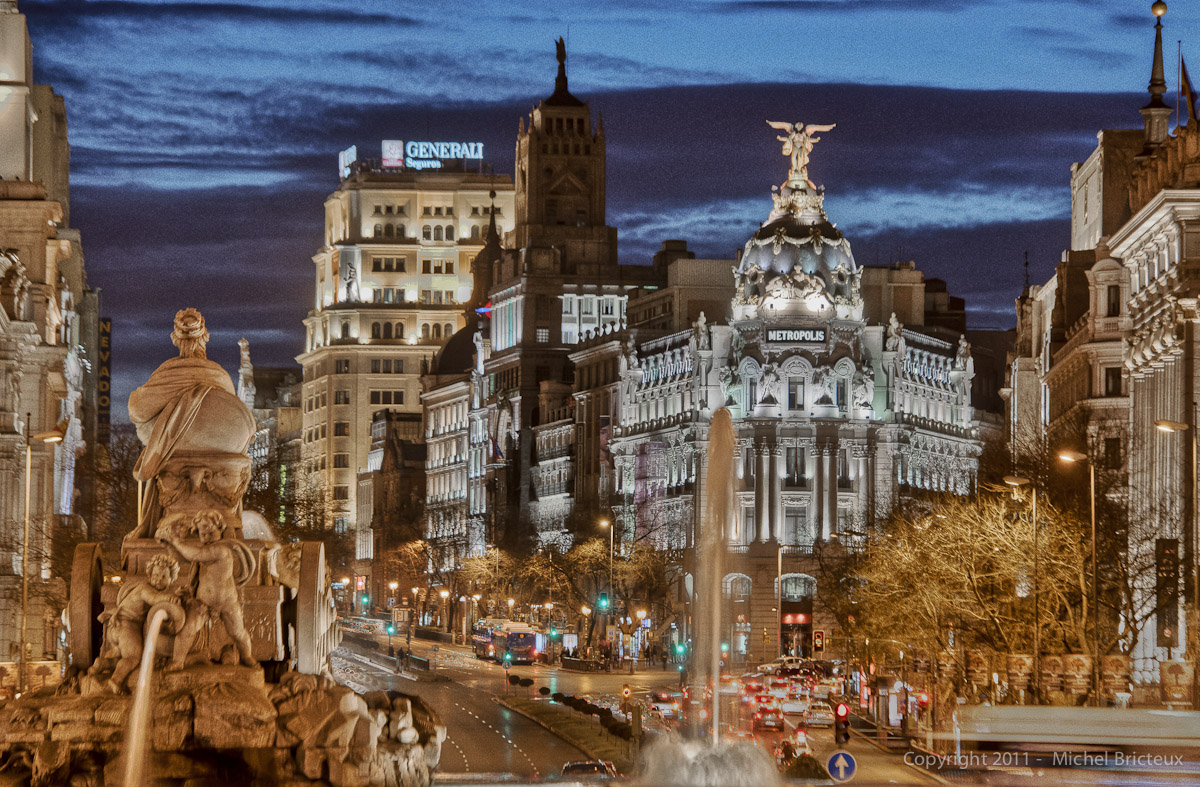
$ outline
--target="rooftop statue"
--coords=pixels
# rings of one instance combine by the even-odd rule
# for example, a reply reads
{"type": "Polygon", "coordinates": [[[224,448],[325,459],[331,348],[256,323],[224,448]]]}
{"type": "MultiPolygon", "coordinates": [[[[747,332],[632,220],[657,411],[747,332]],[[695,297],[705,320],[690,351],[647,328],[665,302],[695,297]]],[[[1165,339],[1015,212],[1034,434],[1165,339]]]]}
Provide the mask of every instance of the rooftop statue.
{"type": "Polygon", "coordinates": [[[811,191],[816,191],[816,187],[807,177],[807,167],[813,146],[822,139],[814,133],[831,131],[837,124],[824,125],[782,122],[778,121],[765,121],[773,128],[787,132],[787,136],[780,136],[776,138],[783,143],[782,154],[790,156],[791,166],[786,186],[793,188],[802,188],[806,185],[811,191]]]}

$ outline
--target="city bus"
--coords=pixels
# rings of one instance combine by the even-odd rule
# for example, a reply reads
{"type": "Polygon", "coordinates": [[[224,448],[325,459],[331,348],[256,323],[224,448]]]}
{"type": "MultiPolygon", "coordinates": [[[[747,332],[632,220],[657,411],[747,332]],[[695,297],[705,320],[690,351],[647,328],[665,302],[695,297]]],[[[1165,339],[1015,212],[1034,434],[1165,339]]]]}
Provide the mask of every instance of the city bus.
{"type": "Polygon", "coordinates": [[[477,659],[496,659],[495,648],[493,641],[493,632],[507,621],[505,619],[485,618],[477,621],[473,627],[472,636],[472,646],[477,659]]]}
{"type": "Polygon", "coordinates": [[[492,659],[502,663],[507,655],[510,663],[531,663],[536,660],[538,652],[536,638],[538,633],[531,627],[522,623],[500,619],[483,619],[478,621],[473,630],[472,645],[477,659],[492,659]]]}

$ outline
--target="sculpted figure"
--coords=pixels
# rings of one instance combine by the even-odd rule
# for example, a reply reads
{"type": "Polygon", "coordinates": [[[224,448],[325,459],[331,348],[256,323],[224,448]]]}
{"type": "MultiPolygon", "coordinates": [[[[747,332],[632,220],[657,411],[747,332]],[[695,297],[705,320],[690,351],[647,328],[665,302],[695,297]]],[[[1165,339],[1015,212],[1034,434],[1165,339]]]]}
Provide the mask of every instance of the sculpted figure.
{"type": "Polygon", "coordinates": [[[960,370],[965,368],[967,361],[970,356],[971,349],[969,343],[966,339],[965,334],[960,334],[960,337],[954,363],[954,368],[960,370]]]}
{"type": "Polygon", "coordinates": [[[780,136],[776,139],[784,143],[782,150],[784,155],[790,156],[791,166],[789,174],[788,185],[804,183],[815,192],[816,186],[807,178],[807,166],[814,144],[822,139],[814,133],[831,131],[837,124],[822,125],[771,121],[766,121],[768,125],[775,129],[787,132],[787,136],[780,136]]]}
{"type": "Polygon", "coordinates": [[[250,637],[244,625],[238,588],[253,576],[255,563],[252,551],[241,541],[221,540],[225,524],[218,511],[197,511],[190,523],[198,534],[200,542],[198,546],[183,540],[187,529],[180,527],[186,520],[163,524],[156,536],[182,558],[196,563],[197,573],[194,598],[188,605],[186,622],[176,638],[169,669],[181,669],[196,636],[204,624],[219,619],[237,648],[241,663],[247,666],[258,665],[251,654],[250,637]]]}
{"type": "Polygon", "coordinates": [[[759,401],[765,401],[769,398],[777,402],[780,385],[780,379],[774,364],[767,364],[762,368],[758,384],[759,401]]]}
{"type": "Polygon", "coordinates": [[[114,693],[124,693],[125,681],[138,665],[143,649],[143,632],[150,609],[159,604],[170,605],[179,612],[171,622],[174,626],[183,621],[183,610],[179,596],[166,589],[178,578],[179,566],[176,560],[166,555],[157,555],[148,560],[146,579],[128,582],[118,593],[115,609],[100,616],[101,623],[108,622],[105,641],[111,655],[114,651],[119,660],[106,686],[114,693]]]}
{"type": "Polygon", "coordinates": [[[704,312],[701,311],[695,325],[698,344],[700,350],[710,350],[710,337],[704,312]]]}
{"type": "Polygon", "coordinates": [[[874,383],[874,373],[869,367],[863,371],[855,373],[853,391],[855,404],[864,407],[870,407],[873,401],[875,384],[874,383]]]}
{"type": "Polygon", "coordinates": [[[886,335],[885,349],[888,351],[895,351],[899,348],[901,340],[901,332],[903,327],[893,311],[889,319],[886,335]]]}

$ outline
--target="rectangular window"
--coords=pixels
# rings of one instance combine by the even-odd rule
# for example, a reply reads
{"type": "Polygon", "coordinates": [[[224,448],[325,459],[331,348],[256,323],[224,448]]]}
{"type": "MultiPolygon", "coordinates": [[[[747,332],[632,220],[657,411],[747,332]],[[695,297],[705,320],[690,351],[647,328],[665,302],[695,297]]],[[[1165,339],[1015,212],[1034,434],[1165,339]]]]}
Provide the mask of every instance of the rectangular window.
{"type": "Polygon", "coordinates": [[[1118,317],[1121,313],[1121,289],[1119,285],[1109,285],[1107,288],[1107,309],[1106,316],[1111,317],[1118,317]]]}
{"type": "Polygon", "coordinates": [[[423,304],[429,304],[432,299],[432,290],[420,290],[420,302],[423,304]]]}
{"type": "Polygon", "coordinates": [[[334,436],[350,436],[350,426],[349,422],[343,421],[339,421],[334,423],[334,436]]]}
{"type": "Polygon", "coordinates": [[[335,390],[335,405],[346,405],[350,403],[350,398],[349,391],[344,389],[335,390]]]}
{"type": "Polygon", "coordinates": [[[402,257],[397,259],[397,271],[402,273],[406,272],[406,259],[402,257]]]}
{"type": "Polygon", "coordinates": [[[333,459],[333,468],[349,468],[349,453],[335,453],[333,459]]]}
{"type": "Polygon", "coordinates": [[[444,265],[444,272],[447,274],[455,274],[455,263],[452,261],[446,261],[444,265]]]}
{"type": "Polygon", "coordinates": [[[536,341],[539,343],[549,343],[550,339],[550,332],[548,327],[538,327],[536,330],[536,341]]]}
{"type": "Polygon", "coordinates": [[[433,304],[438,305],[443,304],[443,291],[433,291],[433,304]]]}
{"type": "Polygon", "coordinates": [[[444,291],[444,302],[447,304],[452,304],[457,302],[454,296],[454,292],[452,290],[444,291]]]}
{"type": "Polygon", "coordinates": [[[344,533],[348,532],[348,517],[336,517],[334,521],[334,526],[333,528],[336,533],[344,533]]]}
{"type": "Polygon", "coordinates": [[[396,302],[395,297],[396,292],[395,288],[384,288],[383,291],[384,294],[383,301],[385,303],[391,304],[396,302]]]}
{"type": "Polygon", "coordinates": [[[848,409],[849,405],[848,388],[847,381],[843,379],[839,379],[836,383],[836,402],[839,407],[844,409],[848,409]]]}
{"type": "Polygon", "coordinates": [[[334,487],[334,492],[333,499],[337,501],[344,501],[348,500],[348,485],[338,485],[334,487]]]}
{"type": "Polygon", "coordinates": [[[1104,439],[1104,454],[1103,459],[1105,468],[1112,470],[1119,469],[1122,465],[1122,461],[1121,442],[1120,438],[1108,437],[1104,439]]]}
{"type": "Polygon", "coordinates": [[[1103,369],[1104,377],[1104,396],[1121,396],[1123,392],[1121,370],[1118,366],[1103,369]]]}
{"type": "Polygon", "coordinates": [[[811,544],[812,538],[807,529],[804,509],[799,507],[789,507],[785,509],[784,526],[785,539],[790,537],[795,544],[804,545],[811,544]]]}
{"type": "Polygon", "coordinates": [[[805,448],[786,448],[786,455],[785,482],[787,486],[794,487],[800,487],[804,485],[805,461],[805,448]]]}
{"type": "Polygon", "coordinates": [[[571,296],[565,296],[562,300],[562,315],[572,315],[573,313],[574,298],[571,296]]]}
{"type": "Polygon", "coordinates": [[[753,479],[755,476],[756,465],[755,458],[755,451],[751,448],[745,448],[743,454],[743,479],[753,479]]]}
{"type": "Polygon", "coordinates": [[[589,316],[594,314],[594,300],[590,297],[586,297],[582,299],[581,314],[589,316]]]}
{"type": "Polygon", "coordinates": [[[788,409],[794,411],[802,410],[805,405],[805,382],[803,377],[790,377],[788,380],[788,409]]]}
{"type": "Polygon", "coordinates": [[[393,360],[393,373],[398,374],[403,374],[404,370],[404,364],[403,359],[397,358],[393,360]]]}
{"type": "Polygon", "coordinates": [[[745,507],[743,510],[743,522],[742,543],[750,543],[754,541],[756,537],[756,524],[755,511],[753,507],[745,507]]]}
{"type": "Polygon", "coordinates": [[[376,257],[372,259],[372,269],[374,272],[378,272],[382,270],[382,262],[381,258],[376,257]]]}
{"type": "Polygon", "coordinates": [[[430,274],[432,271],[432,260],[422,260],[422,274],[430,274]]]}
{"type": "Polygon", "coordinates": [[[327,436],[327,424],[321,424],[318,431],[318,437],[321,439],[325,439],[327,436]]]}
{"type": "Polygon", "coordinates": [[[335,361],[335,367],[334,374],[350,374],[350,359],[339,359],[335,361]]]}
{"type": "Polygon", "coordinates": [[[437,274],[441,274],[443,271],[443,261],[439,260],[433,261],[433,273],[437,274]]]}
{"type": "Polygon", "coordinates": [[[373,302],[378,303],[382,303],[383,297],[383,291],[377,288],[373,290],[372,297],[373,302]]]}

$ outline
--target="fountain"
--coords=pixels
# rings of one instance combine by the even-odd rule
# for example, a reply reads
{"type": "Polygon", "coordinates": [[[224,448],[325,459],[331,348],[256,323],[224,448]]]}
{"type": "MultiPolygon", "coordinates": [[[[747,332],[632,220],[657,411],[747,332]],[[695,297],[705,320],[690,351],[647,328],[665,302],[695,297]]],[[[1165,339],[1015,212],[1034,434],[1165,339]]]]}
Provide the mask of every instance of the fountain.
{"type": "Polygon", "coordinates": [[[642,755],[640,784],[658,787],[769,787],[783,784],[772,760],[762,749],[743,742],[722,742],[720,736],[720,696],[722,588],[728,525],[734,516],[733,465],[736,449],[736,439],[729,410],[722,407],[713,414],[710,424],[705,481],[705,504],[700,533],[697,538],[696,576],[692,615],[695,622],[694,659],[697,673],[690,682],[689,692],[701,698],[711,685],[710,726],[693,716],[690,731],[692,739],[686,740],[674,735],[651,746],[642,755]],[[709,735],[708,743],[701,740],[704,735],[709,735]]]}
{"type": "Polygon", "coordinates": [[[161,783],[331,784],[337,787],[429,785],[446,731],[422,700],[393,691],[359,694],[332,681],[329,656],[339,641],[329,573],[321,543],[279,543],[265,526],[243,528],[242,499],[250,477],[248,448],[257,428],[253,416],[237,396],[227,372],[206,359],[207,330],[200,312],[187,308],[177,313],[172,338],[181,355],[162,364],[130,398],[129,411],[145,448],[134,471],[140,489],[138,518],[121,545],[125,579],[119,583],[105,581],[98,544],[79,545],[72,565],[68,612],[72,669],[59,689],[34,691],[0,708],[0,762],[7,763],[3,783],[85,783],[134,786],[161,783]],[[129,678],[137,668],[133,698],[129,696],[129,678]]]}

